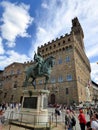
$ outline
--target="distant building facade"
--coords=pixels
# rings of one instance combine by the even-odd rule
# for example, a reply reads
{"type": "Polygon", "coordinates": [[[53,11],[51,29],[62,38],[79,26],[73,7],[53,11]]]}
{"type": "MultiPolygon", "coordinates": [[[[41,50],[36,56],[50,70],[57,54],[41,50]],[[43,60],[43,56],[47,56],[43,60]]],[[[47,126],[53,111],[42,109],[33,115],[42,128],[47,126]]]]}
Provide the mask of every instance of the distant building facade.
{"type": "MultiPolygon", "coordinates": [[[[86,97],[87,93],[87,89],[86,88],[88,84],[91,80],[90,73],[91,72],[90,63],[85,53],[84,42],[83,43],[84,34],[81,26],[78,20],[78,18],[74,18],[72,21],[72,26],[70,34],[65,34],[65,36],[61,36],[61,37],[51,41],[46,44],[46,43],[40,47],[38,47],[38,52],[39,50],[42,54],[44,58],[46,58],[51,55],[55,57],[55,61],[53,69],[52,67],[52,72],[48,83],[47,86],[50,92],[49,97],[49,103],[53,104],[57,103],[68,104],[75,102],[77,103],[84,102],[88,99],[86,97]]],[[[0,93],[0,99],[6,102],[12,102],[10,101],[17,102],[21,102],[23,94],[22,93],[23,89],[23,84],[25,77],[25,68],[32,64],[34,64],[34,62],[23,63],[14,63],[6,67],[3,72],[3,79],[2,84],[3,91],[1,95],[0,93]]],[[[37,80],[37,88],[39,89],[43,89],[44,79],[45,78],[40,78],[38,79],[37,80]]],[[[90,94],[90,100],[92,101],[93,96],[94,95],[90,94]]],[[[93,90],[92,87],[88,90],[91,92],[93,90]]]]}
{"type": "Polygon", "coordinates": [[[93,80],[91,83],[93,89],[92,93],[93,95],[93,99],[94,103],[98,103],[98,84],[96,84],[93,80]]]}

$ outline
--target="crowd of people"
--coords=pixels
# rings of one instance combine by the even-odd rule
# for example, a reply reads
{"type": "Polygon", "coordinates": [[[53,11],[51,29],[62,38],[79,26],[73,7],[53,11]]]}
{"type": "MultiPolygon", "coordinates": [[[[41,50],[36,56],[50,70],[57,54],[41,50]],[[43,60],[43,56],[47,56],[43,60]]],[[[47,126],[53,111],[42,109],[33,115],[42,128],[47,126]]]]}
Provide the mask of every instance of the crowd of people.
{"type": "MultiPolygon", "coordinates": [[[[77,130],[76,127],[76,123],[80,123],[79,124],[80,126],[80,130],[98,130],[98,110],[96,110],[90,107],[86,109],[80,108],[79,107],[78,111],[72,108],[71,106],[69,107],[63,106],[63,108],[61,104],[60,106],[55,107],[55,117],[58,118],[56,117],[61,116],[62,111],[64,112],[65,120],[64,119],[65,126],[65,130],[77,130]],[[86,113],[89,117],[89,120],[86,119],[86,113]],[[78,119],[78,122],[77,121],[78,119]]],[[[7,104],[0,104],[0,130],[2,130],[2,126],[4,118],[4,114],[6,111],[7,110],[15,110],[19,111],[21,107],[21,104],[19,103],[9,103],[11,104],[5,103],[7,104]]]]}
{"type": "Polygon", "coordinates": [[[6,111],[15,111],[19,112],[21,107],[21,104],[19,103],[4,103],[0,104],[0,130],[3,130],[3,124],[4,124],[6,119],[5,115],[6,111]]]}
{"type": "Polygon", "coordinates": [[[22,104],[18,103],[14,102],[16,103],[4,103],[0,104],[0,111],[2,109],[4,111],[8,109],[20,109],[21,105],[22,104]]]}
{"type": "MultiPolygon", "coordinates": [[[[64,106],[65,114],[65,130],[76,130],[76,126],[75,126],[77,122],[76,121],[76,117],[80,126],[80,129],[83,130],[98,130],[98,111],[94,109],[93,109],[90,107],[86,109],[80,108],[79,107],[78,111],[76,115],[76,111],[71,108],[72,109],[65,107],[64,106]],[[89,120],[86,119],[86,113],[89,117],[89,120]]],[[[60,106],[58,107],[56,107],[55,110],[55,114],[56,116],[60,116],[62,109],[62,107],[60,106]]]]}

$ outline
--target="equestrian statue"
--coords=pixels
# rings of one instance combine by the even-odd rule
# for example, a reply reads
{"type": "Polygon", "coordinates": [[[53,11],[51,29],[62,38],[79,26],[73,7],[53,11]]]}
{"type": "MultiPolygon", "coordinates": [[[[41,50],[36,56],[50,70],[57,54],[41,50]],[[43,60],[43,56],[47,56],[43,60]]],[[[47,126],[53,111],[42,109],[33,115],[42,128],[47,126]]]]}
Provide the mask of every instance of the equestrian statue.
{"type": "Polygon", "coordinates": [[[34,87],[35,90],[36,88],[36,78],[39,77],[45,77],[44,89],[46,89],[46,84],[47,84],[50,77],[52,66],[53,68],[54,60],[55,58],[52,56],[50,56],[44,60],[41,54],[41,52],[39,52],[36,54],[35,52],[34,57],[34,61],[35,63],[36,64],[32,65],[26,69],[25,74],[26,72],[26,79],[25,77],[24,87],[27,87],[29,82],[28,82],[31,77],[32,81],[31,82],[34,87]]]}

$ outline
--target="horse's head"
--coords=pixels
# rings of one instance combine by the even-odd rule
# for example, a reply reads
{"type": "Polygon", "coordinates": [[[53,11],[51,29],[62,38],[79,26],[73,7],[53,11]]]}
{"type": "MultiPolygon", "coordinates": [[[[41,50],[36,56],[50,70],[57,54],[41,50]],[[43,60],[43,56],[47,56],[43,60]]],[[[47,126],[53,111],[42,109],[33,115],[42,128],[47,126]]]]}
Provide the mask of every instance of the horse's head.
{"type": "Polygon", "coordinates": [[[55,58],[53,56],[49,56],[45,61],[46,66],[49,68],[53,67],[55,58]]]}
{"type": "Polygon", "coordinates": [[[50,56],[50,63],[51,67],[53,67],[55,58],[52,56],[50,56]]]}

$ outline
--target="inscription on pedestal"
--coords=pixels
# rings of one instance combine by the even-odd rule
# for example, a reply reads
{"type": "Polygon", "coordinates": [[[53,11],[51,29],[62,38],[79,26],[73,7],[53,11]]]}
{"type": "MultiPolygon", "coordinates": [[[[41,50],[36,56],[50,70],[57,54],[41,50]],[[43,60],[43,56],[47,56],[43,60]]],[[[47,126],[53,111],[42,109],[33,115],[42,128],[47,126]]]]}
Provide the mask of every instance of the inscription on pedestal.
{"type": "Polygon", "coordinates": [[[23,108],[28,108],[37,109],[37,102],[38,98],[36,97],[24,97],[23,108]]]}

